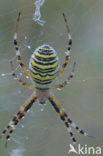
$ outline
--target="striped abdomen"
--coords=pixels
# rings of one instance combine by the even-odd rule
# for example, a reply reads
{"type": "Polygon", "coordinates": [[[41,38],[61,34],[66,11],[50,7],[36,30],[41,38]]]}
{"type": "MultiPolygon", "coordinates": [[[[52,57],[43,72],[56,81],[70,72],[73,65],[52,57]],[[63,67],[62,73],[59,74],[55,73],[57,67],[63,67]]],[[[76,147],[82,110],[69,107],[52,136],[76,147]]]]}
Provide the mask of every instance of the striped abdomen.
{"type": "Polygon", "coordinates": [[[57,54],[53,48],[48,45],[43,45],[39,47],[34,51],[34,52],[31,57],[29,65],[30,73],[31,77],[35,84],[35,87],[39,89],[47,89],[51,87],[51,84],[52,82],[55,78],[59,69],[59,62],[57,54]]]}

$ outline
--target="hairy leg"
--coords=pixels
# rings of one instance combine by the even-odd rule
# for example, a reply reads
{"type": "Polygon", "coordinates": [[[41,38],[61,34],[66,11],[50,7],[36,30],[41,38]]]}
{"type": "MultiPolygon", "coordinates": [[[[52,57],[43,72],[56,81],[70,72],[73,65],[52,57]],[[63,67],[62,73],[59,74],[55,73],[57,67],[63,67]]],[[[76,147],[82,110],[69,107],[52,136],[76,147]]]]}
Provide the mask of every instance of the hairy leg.
{"type": "Polygon", "coordinates": [[[66,26],[68,34],[68,38],[69,42],[68,40],[68,46],[67,50],[64,64],[62,65],[58,73],[57,77],[59,78],[62,73],[67,65],[69,61],[70,57],[70,52],[72,45],[72,39],[70,34],[70,30],[66,17],[64,13],[63,14],[63,15],[66,26]]]}
{"type": "Polygon", "coordinates": [[[5,134],[6,134],[7,131],[8,133],[6,137],[6,142],[5,146],[7,146],[7,143],[10,138],[11,135],[15,129],[20,120],[23,118],[26,113],[31,107],[37,98],[34,92],[30,97],[24,104],[20,109],[16,115],[14,115],[13,119],[9,122],[7,126],[2,132],[1,136],[0,137],[1,137],[5,134]]]}
{"type": "Polygon", "coordinates": [[[72,79],[74,76],[74,71],[76,63],[77,62],[74,62],[73,67],[71,73],[67,79],[66,81],[65,81],[61,84],[56,85],[52,87],[51,88],[51,89],[58,88],[62,88],[66,86],[72,79]]]}
{"type": "Polygon", "coordinates": [[[87,136],[89,135],[85,132],[78,126],[73,122],[65,112],[63,109],[56,100],[54,96],[51,94],[49,98],[49,100],[56,111],[59,115],[60,115],[61,121],[62,119],[65,124],[67,128],[68,132],[69,132],[72,139],[74,145],[76,142],[76,140],[71,130],[71,127],[75,128],[76,131],[85,136],[87,136]]]}
{"type": "Polygon", "coordinates": [[[56,111],[60,116],[61,119],[64,123],[67,128],[67,132],[68,131],[73,142],[74,145],[76,142],[76,140],[72,131],[69,123],[67,119],[68,117],[66,113],[65,113],[63,109],[58,103],[53,95],[50,95],[49,100],[52,105],[56,111]]]}
{"type": "Polygon", "coordinates": [[[34,89],[35,87],[33,85],[29,84],[18,78],[18,77],[15,72],[13,68],[13,62],[11,60],[10,63],[12,71],[12,75],[20,84],[29,88],[34,89]]]}
{"type": "Polygon", "coordinates": [[[19,49],[17,40],[18,30],[18,26],[20,18],[21,13],[19,11],[18,19],[17,17],[16,30],[14,36],[14,45],[16,52],[17,60],[24,72],[27,77],[30,78],[30,75],[27,70],[24,64],[23,63],[21,58],[19,49]]]}

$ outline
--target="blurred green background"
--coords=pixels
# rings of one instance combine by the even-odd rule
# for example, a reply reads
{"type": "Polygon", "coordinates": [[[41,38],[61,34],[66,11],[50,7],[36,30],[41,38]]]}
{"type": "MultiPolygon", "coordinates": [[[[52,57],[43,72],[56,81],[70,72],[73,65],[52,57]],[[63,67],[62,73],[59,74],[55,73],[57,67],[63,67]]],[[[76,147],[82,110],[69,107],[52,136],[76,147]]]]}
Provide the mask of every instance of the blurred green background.
{"type": "MultiPolygon", "coordinates": [[[[67,50],[68,40],[66,28],[62,15],[63,12],[65,12],[70,28],[73,41],[73,46],[71,52],[71,59],[68,66],[62,76],[59,82],[61,82],[66,79],[69,74],[74,60],[77,64],[75,71],[75,76],[69,85],[60,91],[58,90],[53,91],[54,94],[59,103],[63,106],[74,122],[78,124],[91,135],[95,137],[94,139],[82,136],[74,131],[77,141],[82,145],[95,146],[93,147],[99,146],[103,148],[103,80],[103,16],[103,0],[64,0],[66,1],[58,0],[39,0],[35,1],[31,0],[0,0],[0,133],[8,122],[19,109],[19,108],[31,94],[32,90],[23,87],[14,80],[11,75],[7,74],[11,72],[9,60],[13,58],[15,69],[17,65],[15,57],[15,52],[13,44],[13,35],[14,35],[16,19],[19,11],[22,12],[19,28],[19,34],[18,36],[21,53],[23,60],[28,68],[29,59],[34,49],[43,44],[47,43],[54,47],[58,54],[62,64],[65,58],[65,51],[67,50]],[[33,20],[33,14],[38,13],[40,8],[41,15],[39,23],[33,20]],[[7,76],[1,76],[4,72],[7,76]]],[[[46,106],[40,106],[37,101],[33,106],[30,111],[20,123],[12,136],[11,140],[8,144],[8,148],[6,150],[4,146],[5,140],[4,136],[0,141],[0,156],[39,156],[67,156],[71,140],[67,131],[64,125],[55,111],[48,101],[46,106]]],[[[18,72],[23,73],[19,68],[18,72]]],[[[25,80],[25,76],[21,77],[25,80]]]]}

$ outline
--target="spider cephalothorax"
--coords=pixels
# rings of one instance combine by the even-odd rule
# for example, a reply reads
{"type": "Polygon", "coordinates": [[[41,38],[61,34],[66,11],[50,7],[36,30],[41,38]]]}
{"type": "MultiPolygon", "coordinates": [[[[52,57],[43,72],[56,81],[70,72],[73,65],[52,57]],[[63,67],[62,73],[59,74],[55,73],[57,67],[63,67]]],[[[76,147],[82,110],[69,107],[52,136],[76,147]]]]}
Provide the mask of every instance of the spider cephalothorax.
{"type": "MultiPolygon", "coordinates": [[[[8,132],[7,136],[6,137],[6,146],[7,144],[8,139],[9,140],[11,135],[19,121],[23,118],[26,113],[31,107],[36,100],[38,99],[39,103],[44,104],[48,99],[56,111],[59,115],[61,119],[64,123],[67,128],[67,129],[74,144],[76,143],[76,140],[73,133],[72,132],[71,127],[75,128],[77,131],[85,136],[87,136],[89,135],[80,128],[72,121],[64,110],[59,104],[56,100],[54,96],[52,94],[51,90],[55,88],[62,88],[73,78],[74,74],[75,62],[74,62],[71,74],[69,76],[66,81],[65,81],[61,84],[60,84],[53,86],[51,85],[53,80],[57,77],[58,79],[64,70],[68,63],[70,56],[70,52],[72,44],[72,39],[70,34],[70,30],[66,19],[65,14],[63,14],[64,19],[68,33],[68,46],[64,63],[60,68],[59,61],[56,51],[50,46],[46,44],[39,47],[35,50],[31,57],[29,65],[29,68],[30,74],[27,70],[25,66],[22,61],[20,54],[19,48],[17,42],[18,25],[20,18],[20,12],[17,19],[16,30],[16,31],[14,35],[14,44],[16,52],[17,60],[19,64],[23,70],[26,76],[27,77],[32,79],[34,83],[33,85],[27,83],[22,81],[23,80],[19,79],[14,70],[12,73],[13,77],[20,83],[24,86],[25,86],[34,90],[35,90],[33,93],[24,104],[17,113],[18,114],[15,114],[13,118],[2,132],[1,136],[8,132]]],[[[12,66],[12,61],[11,64],[12,66]]],[[[12,68],[13,70],[13,65],[12,68]]]]}

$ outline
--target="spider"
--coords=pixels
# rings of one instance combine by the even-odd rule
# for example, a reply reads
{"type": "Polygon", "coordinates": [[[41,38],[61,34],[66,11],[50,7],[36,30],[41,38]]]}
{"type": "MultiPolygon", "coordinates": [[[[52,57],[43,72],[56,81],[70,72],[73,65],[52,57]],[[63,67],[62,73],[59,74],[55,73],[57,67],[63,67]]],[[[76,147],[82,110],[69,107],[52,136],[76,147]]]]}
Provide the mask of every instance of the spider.
{"type": "Polygon", "coordinates": [[[70,57],[70,52],[72,44],[72,39],[70,33],[70,29],[65,15],[63,12],[63,15],[67,30],[68,34],[68,46],[65,58],[65,61],[61,67],[60,68],[59,59],[56,52],[52,47],[47,44],[38,47],[34,52],[31,57],[29,64],[29,73],[22,61],[19,48],[18,45],[17,39],[18,31],[18,25],[20,20],[20,16],[21,14],[19,11],[19,13],[16,24],[16,30],[14,34],[14,45],[16,52],[17,61],[27,77],[29,78],[33,81],[33,85],[27,83],[21,80],[16,74],[14,70],[13,71],[12,60],[11,62],[12,72],[12,76],[20,83],[24,86],[25,86],[34,90],[33,94],[30,96],[24,104],[14,116],[13,118],[2,132],[1,137],[8,132],[7,136],[6,137],[6,141],[5,146],[7,146],[8,139],[9,141],[11,136],[11,135],[15,129],[20,120],[23,118],[26,113],[31,107],[36,100],[38,100],[40,104],[43,104],[48,100],[54,108],[56,112],[57,112],[67,128],[73,143],[73,144],[77,143],[71,128],[73,127],[76,131],[85,136],[89,136],[88,134],[73,122],[64,110],[59,104],[52,93],[52,90],[56,88],[62,88],[68,84],[73,77],[74,75],[74,70],[76,63],[77,62],[74,62],[71,73],[67,79],[67,80],[60,84],[54,86],[52,85],[53,79],[54,81],[56,77],[59,78],[62,73],[67,65],[69,61],[70,57]]]}

